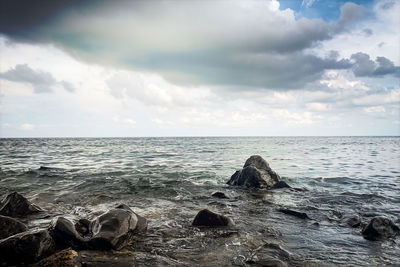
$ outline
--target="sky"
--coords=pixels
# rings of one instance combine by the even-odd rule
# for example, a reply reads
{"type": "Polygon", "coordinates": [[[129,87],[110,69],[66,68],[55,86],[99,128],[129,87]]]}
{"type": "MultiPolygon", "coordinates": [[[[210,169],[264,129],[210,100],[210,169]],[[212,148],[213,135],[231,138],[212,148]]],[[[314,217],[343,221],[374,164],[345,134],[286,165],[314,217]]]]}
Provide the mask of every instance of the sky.
{"type": "Polygon", "coordinates": [[[400,0],[360,1],[301,0],[213,1],[209,0],[89,1],[67,0],[53,1],[0,0],[0,137],[119,137],[142,136],[288,136],[363,135],[400,135],[400,15],[400,0]]]}

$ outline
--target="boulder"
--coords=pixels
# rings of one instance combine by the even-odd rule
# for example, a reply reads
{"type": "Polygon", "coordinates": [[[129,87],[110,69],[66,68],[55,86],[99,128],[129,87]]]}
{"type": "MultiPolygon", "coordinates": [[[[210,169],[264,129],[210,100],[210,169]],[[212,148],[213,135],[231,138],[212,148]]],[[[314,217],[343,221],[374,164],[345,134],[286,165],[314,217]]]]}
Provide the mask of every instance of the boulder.
{"type": "Polygon", "coordinates": [[[257,155],[254,155],[247,159],[244,165],[242,170],[235,172],[231,177],[227,184],[232,185],[244,185],[248,187],[255,188],[264,188],[271,189],[276,188],[289,187],[286,183],[282,181],[279,175],[271,169],[269,165],[262,157],[257,155]]]}
{"type": "Polygon", "coordinates": [[[76,229],[73,223],[69,220],[63,217],[59,217],[52,221],[49,231],[50,233],[56,243],[58,248],[64,248],[71,247],[75,249],[83,249],[87,248],[88,239],[83,237],[76,229]]]}
{"type": "Polygon", "coordinates": [[[5,197],[0,203],[0,215],[8,216],[13,217],[20,217],[24,216],[43,211],[42,209],[29,201],[24,197],[18,193],[17,192],[13,192],[5,197]]]}
{"type": "Polygon", "coordinates": [[[131,241],[134,234],[139,232],[143,232],[147,230],[147,220],[134,212],[126,205],[122,204],[97,217],[92,221],[85,219],[80,219],[75,225],[69,220],[63,217],[59,217],[53,221],[49,231],[56,242],[58,247],[62,248],[71,247],[78,250],[87,249],[98,249],[103,250],[112,249],[119,250],[126,246],[131,241]]]}
{"type": "Polygon", "coordinates": [[[37,261],[52,254],[55,250],[55,243],[47,230],[37,230],[33,231],[28,231],[17,234],[9,237],[5,239],[0,240],[0,265],[4,264],[8,265],[13,264],[32,263],[37,261]]]}
{"type": "Polygon", "coordinates": [[[147,230],[147,220],[133,212],[127,205],[123,204],[101,215],[91,222],[90,227],[90,231],[92,235],[91,239],[89,241],[89,247],[93,249],[111,249],[119,250],[126,246],[131,241],[134,234],[138,232],[143,232],[147,230]]]}
{"type": "Polygon", "coordinates": [[[226,196],[225,193],[221,192],[214,192],[212,195],[212,197],[223,199],[228,199],[230,198],[226,196]]]}
{"type": "Polygon", "coordinates": [[[197,214],[192,223],[193,226],[217,227],[224,226],[233,226],[234,224],[233,220],[228,217],[212,212],[211,211],[207,209],[203,209],[197,214]]]}
{"type": "Polygon", "coordinates": [[[3,239],[15,234],[26,231],[28,230],[27,226],[21,222],[13,218],[5,216],[0,216],[0,239],[3,239]]]}
{"type": "Polygon", "coordinates": [[[399,227],[392,222],[392,221],[387,218],[383,217],[374,217],[369,223],[362,231],[362,235],[363,235],[365,239],[374,241],[379,240],[384,240],[393,237],[395,237],[400,231],[399,227]]]}

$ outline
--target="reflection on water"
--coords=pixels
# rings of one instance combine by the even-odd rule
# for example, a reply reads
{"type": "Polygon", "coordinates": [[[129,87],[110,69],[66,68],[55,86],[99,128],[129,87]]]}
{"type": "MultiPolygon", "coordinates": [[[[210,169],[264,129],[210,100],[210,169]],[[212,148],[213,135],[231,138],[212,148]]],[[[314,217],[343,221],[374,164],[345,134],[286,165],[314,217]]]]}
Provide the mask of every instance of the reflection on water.
{"type": "Polygon", "coordinates": [[[36,203],[49,210],[80,216],[92,217],[117,203],[124,202],[149,219],[149,232],[137,240],[136,250],[156,254],[166,258],[170,264],[218,263],[222,265],[243,265],[266,256],[279,258],[293,265],[316,264],[373,265],[394,264],[400,262],[400,249],[397,243],[390,241],[382,243],[364,240],[360,234],[360,228],[351,228],[343,224],[343,217],[359,214],[365,224],[373,216],[379,214],[390,218],[399,224],[400,204],[400,137],[221,137],[216,138],[114,138],[50,139],[0,139],[0,194],[16,191],[26,195],[36,203]],[[298,190],[257,191],[227,186],[225,183],[233,172],[241,167],[249,156],[257,153],[264,157],[279,174],[298,190]],[[208,208],[232,217],[237,225],[232,229],[222,229],[202,230],[189,226],[195,215],[201,208],[208,208]],[[277,207],[289,207],[307,213],[312,220],[305,221],[277,212],[277,207]],[[220,200],[210,197],[214,191],[224,191],[231,199],[220,200]]]}

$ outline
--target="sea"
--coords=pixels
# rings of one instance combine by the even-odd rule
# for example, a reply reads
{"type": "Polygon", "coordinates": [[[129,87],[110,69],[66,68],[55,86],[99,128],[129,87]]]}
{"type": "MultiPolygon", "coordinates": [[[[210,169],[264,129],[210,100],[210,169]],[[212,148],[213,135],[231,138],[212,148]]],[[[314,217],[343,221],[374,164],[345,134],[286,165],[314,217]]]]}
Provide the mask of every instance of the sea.
{"type": "Polygon", "coordinates": [[[362,226],[353,228],[345,223],[347,218],[357,216],[365,226],[374,216],[385,216],[400,226],[400,137],[150,137],[143,138],[0,138],[0,195],[4,196],[14,191],[21,193],[34,203],[49,211],[68,215],[74,218],[92,218],[120,203],[126,203],[136,212],[148,219],[148,232],[134,245],[136,250],[161,256],[178,266],[250,266],[266,258],[280,259],[292,266],[400,266],[400,237],[383,241],[368,241],[361,234],[362,226]],[[231,186],[226,184],[232,174],[243,167],[244,162],[252,155],[261,155],[292,189],[260,190],[231,186]],[[200,229],[190,225],[196,215],[203,208],[231,217],[236,225],[228,229],[200,229]],[[279,212],[278,208],[287,208],[306,213],[312,220],[305,220],[279,212]],[[217,199],[210,196],[216,191],[225,193],[229,199],[217,199]]]}

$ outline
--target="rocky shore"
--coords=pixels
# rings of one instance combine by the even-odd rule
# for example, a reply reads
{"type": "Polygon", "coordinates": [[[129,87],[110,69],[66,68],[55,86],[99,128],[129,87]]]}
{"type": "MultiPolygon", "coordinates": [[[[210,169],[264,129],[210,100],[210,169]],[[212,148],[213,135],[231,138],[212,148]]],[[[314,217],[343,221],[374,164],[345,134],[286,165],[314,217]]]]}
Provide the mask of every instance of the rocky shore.
{"type": "MultiPolygon", "coordinates": [[[[120,204],[93,218],[85,218],[51,211],[46,211],[16,192],[5,195],[0,204],[0,266],[29,266],[133,266],[186,265],[182,257],[177,257],[158,255],[156,247],[151,247],[152,242],[146,241],[156,238],[149,228],[149,219],[142,216],[135,212],[135,207],[131,207],[125,204],[120,204]]],[[[242,169],[235,172],[226,184],[233,186],[241,186],[245,188],[244,193],[252,194],[258,190],[291,190],[295,192],[300,189],[292,188],[273,170],[261,156],[251,156],[245,163],[242,169]]],[[[235,222],[235,216],[227,216],[208,209],[200,209],[194,218],[187,219],[193,230],[185,234],[194,234],[198,231],[202,231],[199,238],[205,236],[216,239],[221,238],[228,238],[239,235],[243,229],[238,228],[235,222]]],[[[359,229],[359,235],[372,242],[385,242],[396,239],[400,232],[399,227],[390,219],[378,216],[371,218],[367,222],[358,216],[340,214],[338,223],[343,224],[347,227],[359,229]]],[[[291,265],[291,253],[286,250],[276,243],[270,242],[264,242],[257,245],[249,257],[245,258],[242,263],[249,266],[286,266],[291,265]]],[[[289,208],[263,202],[262,205],[272,205],[273,209],[285,216],[310,221],[303,227],[318,227],[320,222],[307,213],[289,208]]],[[[220,206],[231,197],[224,192],[215,192],[208,198],[220,206]]],[[[166,236],[159,242],[166,242],[170,239],[166,236]]],[[[181,244],[183,249],[187,244],[181,244]]]]}

